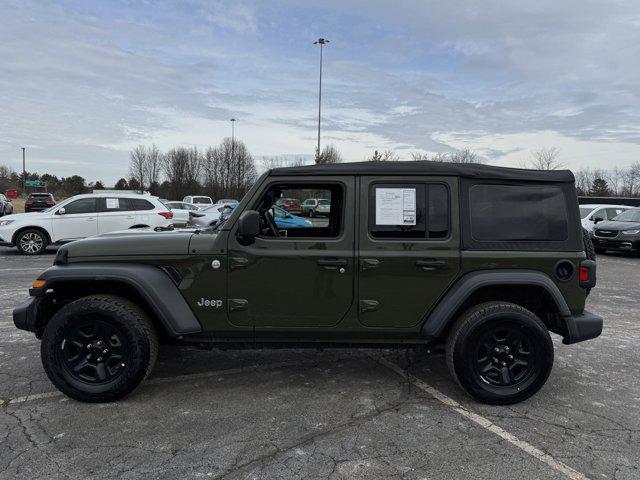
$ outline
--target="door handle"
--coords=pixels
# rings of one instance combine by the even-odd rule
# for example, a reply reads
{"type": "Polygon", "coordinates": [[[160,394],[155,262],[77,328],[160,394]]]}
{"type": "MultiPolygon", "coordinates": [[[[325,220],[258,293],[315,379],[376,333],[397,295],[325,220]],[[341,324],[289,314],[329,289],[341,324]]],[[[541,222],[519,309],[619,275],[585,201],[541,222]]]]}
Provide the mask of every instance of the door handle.
{"type": "Polygon", "coordinates": [[[416,266],[421,268],[426,271],[430,271],[438,269],[442,269],[446,267],[446,262],[439,260],[420,260],[415,263],[416,266]]]}
{"type": "Polygon", "coordinates": [[[347,260],[341,259],[321,259],[317,261],[318,265],[323,267],[327,269],[336,269],[342,267],[346,267],[348,263],[347,260]]]}
{"type": "Polygon", "coordinates": [[[87,218],[87,221],[95,221],[95,218],[94,217],[91,217],[87,218]]]}
{"type": "Polygon", "coordinates": [[[377,268],[380,264],[380,261],[377,259],[369,258],[365,258],[361,260],[361,270],[364,271],[377,268]]]}

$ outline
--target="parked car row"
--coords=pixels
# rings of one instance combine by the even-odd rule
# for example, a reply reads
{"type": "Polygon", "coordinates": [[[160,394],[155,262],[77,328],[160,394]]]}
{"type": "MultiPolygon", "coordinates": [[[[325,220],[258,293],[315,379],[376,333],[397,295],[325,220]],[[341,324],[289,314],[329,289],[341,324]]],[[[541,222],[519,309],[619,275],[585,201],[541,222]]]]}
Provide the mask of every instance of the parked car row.
{"type": "Polygon", "coordinates": [[[3,194],[0,193],[0,217],[7,215],[9,215],[13,213],[13,205],[10,199],[3,194]]]}
{"type": "Polygon", "coordinates": [[[330,200],[326,199],[310,198],[301,203],[298,199],[292,198],[281,198],[276,202],[276,206],[289,213],[312,217],[324,216],[328,216],[330,212],[330,208],[331,204],[330,200]]]}
{"type": "Polygon", "coordinates": [[[17,247],[20,253],[31,255],[43,253],[49,244],[59,244],[99,234],[134,228],[157,227],[168,228],[172,226],[173,212],[155,197],[148,195],[103,193],[94,193],[74,196],[39,212],[7,215],[0,219],[0,245],[17,247]]]}

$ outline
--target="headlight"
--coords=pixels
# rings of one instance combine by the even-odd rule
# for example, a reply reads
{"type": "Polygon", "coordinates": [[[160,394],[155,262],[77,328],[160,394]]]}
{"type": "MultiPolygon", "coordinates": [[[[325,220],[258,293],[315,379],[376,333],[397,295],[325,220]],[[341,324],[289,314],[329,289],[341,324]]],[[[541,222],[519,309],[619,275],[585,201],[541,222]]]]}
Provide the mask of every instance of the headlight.
{"type": "MultiPolygon", "coordinates": [[[[635,235],[640,233],[640,229],[636,229],[632,230],[628,230],[622,231],[623,234],[628,235],[635,235]]],[[[3,222],[0,222],[0,226],[2,223],[3,222]]]]}
{"type": "Polygon", "coordinates": [[[0,222],[0,227],[2,226],[6,226],[14,222],[14,220],[3,220],[1,221],[0,222]]]}
{"type": "Polygon", "coordinates": [[[305,219],[306,225],[309,226],[313,226],[313,223],[310,221],[305,219]]]}

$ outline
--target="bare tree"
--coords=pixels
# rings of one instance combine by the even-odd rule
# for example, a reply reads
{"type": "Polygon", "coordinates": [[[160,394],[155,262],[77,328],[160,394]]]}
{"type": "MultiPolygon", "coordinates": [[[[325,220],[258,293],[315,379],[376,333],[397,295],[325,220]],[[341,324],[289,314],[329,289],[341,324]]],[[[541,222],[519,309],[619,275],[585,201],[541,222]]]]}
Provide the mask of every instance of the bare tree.
{"type": "Polygon", "coordinates": [[[412,160],[415,161],[430,161],[431,159],[430,155],[428,153],[422,152],[411,152],[410,155],[412,160]]]}
{"type": "Polygon", "coordinates": [[[450,155],[450,162],[470,164],[482,163],[481,159],[479,155],[468,148],[463,148],[465,149],[458,150],[450,155]]]}
{"type": "Polygon", "coordinates": [[[530,168],[540,170],[555,170],[563,167],[565,165],[559,161],[558,158],[560,154],[560,150],[556,147],[551,147],[549,148],[542,148],[532,153],[532,160],[526,165],[530,168]]]}
{"type": "Polygon", "coordinates": [[[178,200],[188,194],[187,191],[188,187],[185,181],[189,164],[189,151],[181,146],[168,151],[162,158],[162,165],[164,173],[170,187],[169,193],[172,198],[178,200]]]}
{"type": "Polygon", "coordinates": [[[375,149],[371,156],[367,158],[367,161],[375,162],[386,161],[398,161],[399,157],[392,149],[387,149],[381,152],[375,149]]]}
{"type": "Polygon", "coordinates": [[[275,156],[270,157],[262,157],[260,161],[263,171],[267,171],[272,169],[284,167],[284,166],[288,166],[285,159],[281,157],[275,156]]]}
{"type": "Polygon", "coordinates": [[[147,149],[146,162],[146,179],[145,184],[148,186],[149,190],[152,194],[156,194],[157,192],[162,165],[162,156],[157,146],[154,144],[149,148],[147,149]]]}
{"type": "Polygon", "coordinates": [[[326,145],[320,154],[316,159],[316,164],[329,164],[340,163],[342,160],[341,155],[338,149],[334,145],[330,144],[326,145]]]}
{"type": "Polygon", "coordinates": [[[130,152],[130,161],[129,170],[130,178],[135,180],[135,182],[139,187],[140,191],[144,191],[147,177],[147,154],[148,156],[147,148],[143,145],[139,145],[130,152]]]}
{"type": "Polygon", "coordinates": [[[232,146],[231,138],[225,138],[219,146],[207,150],[203,158],[206,187],[216,198],[226,197],[240,199],[253,184],[258,176],[253,159],[246,146],[242,141],[234,141],[232,146]]]}

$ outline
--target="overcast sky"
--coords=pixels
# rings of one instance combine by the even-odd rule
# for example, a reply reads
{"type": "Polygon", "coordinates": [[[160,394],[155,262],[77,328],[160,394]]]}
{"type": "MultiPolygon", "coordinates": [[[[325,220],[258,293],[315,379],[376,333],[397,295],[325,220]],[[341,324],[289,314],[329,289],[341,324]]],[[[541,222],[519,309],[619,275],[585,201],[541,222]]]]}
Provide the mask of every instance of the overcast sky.
{"type": "Polygon", "coordinates": [[[347,161],[363,160],[375,149],[393,148],[407,160],[411,151],[443,152],[470,147],[496,165],[520,166],[536,148],[560,147],[562,161],[570,168],[624,166],[640,159],[640,1],[540,0],[534,2],[472,1],[275,0],[261,2],[165,1],[58,1],[0,0],[0,163],[21,169],[20,147],[27,146],[28,169],[65,176],[79,173],[90,181],[101,179],[109,183],[127,173],[129,149],[136,145],[155,143],[162,149],[179,145],[205,147],[230,134],[230,117],[237,117],[236,132],[254,155],[313,155],[316,140],[318,47],[312,43],[320,35],[331,40],[325,52],[323,96],[323,143],[335,143],[347,161]]]}

